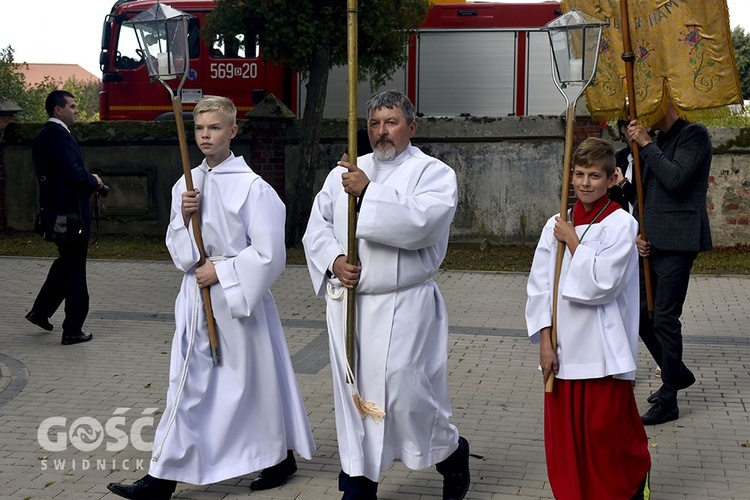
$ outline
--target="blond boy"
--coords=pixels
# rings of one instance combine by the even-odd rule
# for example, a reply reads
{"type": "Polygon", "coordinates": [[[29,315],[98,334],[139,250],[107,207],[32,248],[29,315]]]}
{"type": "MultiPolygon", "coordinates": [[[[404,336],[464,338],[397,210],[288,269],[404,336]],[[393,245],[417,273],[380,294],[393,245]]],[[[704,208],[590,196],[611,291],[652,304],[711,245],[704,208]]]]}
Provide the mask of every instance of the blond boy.
{"type": "Polygon", "coordinates": [[[175,265],[185,273],[175,307],[176,328],[173,340],[166,409],[156,431],[149,475],[130,485],[110,483],[110,491],[129,499],[169,499],[178,481],[203,485],[264,469],[250,487],[257,490],[280,486],[297,470],[293,450],[310,460],[314,445],[303,402],[298,389],[275,302],[269,289],[285,268],[284,206],[273,188],[251,170],[242,157],[234,157],[229,144],[237,133],[236,108],[227,98],[209,96],[195,106],[195,139],[206,159],[192,171],[195,191],[187,191],[184,176],[173,186],[171,213],[166,242],[175,265]],[[209,287],[221,353],[221,365],[213,366],[200,289],[209,287]],[[207,259],[198,267],[199,253],[190,224],[191,214],[198,211],[207,259]]]}

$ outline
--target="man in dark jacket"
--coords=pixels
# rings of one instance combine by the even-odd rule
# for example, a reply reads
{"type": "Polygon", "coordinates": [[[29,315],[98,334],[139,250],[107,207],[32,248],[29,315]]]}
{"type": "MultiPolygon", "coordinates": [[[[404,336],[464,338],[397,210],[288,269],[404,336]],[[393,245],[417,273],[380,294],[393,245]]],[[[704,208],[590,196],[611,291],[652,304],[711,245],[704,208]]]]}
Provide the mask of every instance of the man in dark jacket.
{"type": "Polygon", "coordinates": [[[655,140],[650,137],[647,130],[633,120],[628,127],[628,139],[638,143],[645,166],[642,176],[644,200],[643,234],[636,241],[641,256],[647,256],[650,263],[654,304],[653,319],[647,314],[645,289],[642,278],[640,337],[662,370],[662,386],[647,399],[654,406],[641,417],[645,425],[659,424],[678,419],[677,392],[690,386],[695,382],[695,377],[682,361],[683,348],[680,318],[687,292],[692,265],[699,252],[713,249],[707,210],[707,193],[712,154],[712,144],[707,129],[701,124],[688,122],[680,118],[670,100],[664,117],[653,126],[659,133],[655,140]]]}
{"type": "Polygon", "coordinates": [[[82,330],[89,308],[89,298],[86,279],[86,264],[91,220],[89,198],[103,185],[101,179],[85,170],[81,153],[68,128],[76,121],[78,112],[73,95],[65,91],[57,90],[50,93],[45,102],[45,107],[49,118],[32,143],[32,156],[40,190],[40,220],[45,239],[56,242],[59,256],[53,263],[46,279],[26,319],[45,330],[53,330],[49,319],[65,299],[65,318],[62,325],[62,345],[69,345],[90,341],[94,335],[82,330]]]}

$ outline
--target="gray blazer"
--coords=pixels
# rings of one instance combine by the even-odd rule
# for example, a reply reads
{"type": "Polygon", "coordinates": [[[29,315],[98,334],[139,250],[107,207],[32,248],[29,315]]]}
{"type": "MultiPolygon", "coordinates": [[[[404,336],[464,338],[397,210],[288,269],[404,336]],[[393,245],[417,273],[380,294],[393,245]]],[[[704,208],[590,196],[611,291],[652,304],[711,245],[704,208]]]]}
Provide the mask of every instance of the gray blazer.
{"type": "Polygon", "coordinates": [[[641,156],[644,161],[643,179],[644,207],[643,229],[647,240],[657,249],[675,251],[705,251],[713,249],[707,211],[707,189],[712,156],[712,144],[707,130],[703,125],[678,119],[666,133],[660,133],[655,141],[641,149],[641,156]]]}

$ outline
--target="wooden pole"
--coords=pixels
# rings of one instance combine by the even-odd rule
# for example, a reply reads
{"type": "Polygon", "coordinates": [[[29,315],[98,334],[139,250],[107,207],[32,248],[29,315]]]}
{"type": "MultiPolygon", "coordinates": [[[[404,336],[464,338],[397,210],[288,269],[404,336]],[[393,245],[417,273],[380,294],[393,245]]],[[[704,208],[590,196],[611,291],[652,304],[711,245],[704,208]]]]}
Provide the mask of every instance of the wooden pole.
{"type": "MultiPolygon", "coordinates": [[[[635,57],[632,47],[629,29],[629,17],[627,0],[620,0],[622,33],[623,41],[623,53],[621,57],[625,64],[627,89],[628,91],[629,117],[631,121],[638,118],[636,103],[634,73],[633,69],[635,57]]],[[[648,241],[644,229],[644,201],[641,168],[641,162],[638,144],[634,141],[630,144],[633,157],[633,175],[636,185],[640,232],[640,236],[643,240],[648,241]]],[[[648,256],[643,256],[643,262],[644,278],[648,311],[649,317],[653,317],[654,305],[651,284],[651,271],[648,256]]]]}
{"type": "MultiPolygon", "coordinates": [[[[347,0],[347,30],[348,64],[348,145],[347,153],[348,159],[354,170],[356,168],[357,156],[357,94],[358,72],[358,0],[347,0]]],[[[356,373],[355,366],[355,288],[347,289],[346,346],[346,355],[352,373],[356,373]]],[[[356,265],[357,259],[356,234],[356,199],[355,195],[349,195],[348,204],[348,224],[347,263],[356,265]]]]}
{"type": "MultiPolygon", "coordinates": [[[[570,185],[570,179],[575,123],[575,101],[568,105],[566,112],[566,126],[563,173],[560,206],[560,218],[567,221],[568,205],[570,185]]],[[[557,353],[557,334],[558,316],[557,318],[559,284],[566,245],[563,241],[558,241],[558,248],[553,289],[553,303],[551,327],[551,341],[553,352],[557,353]]],[[[551,371],[545,383],[545,392],[553,392],[555,374],[551,371]]]]}
{"type": "MultiPolygon", "coordinates": [[[[191,172],[191,168],[190,164],[181,103],[179,96],[174,95],[172,99],[172,105],[177,129],[183,169],[187,191],[193,191],[194,187],[191,172]]],[[[214,366],[219,365],[220,361],[219,346],[214,317],[211,304],[210,287],[201,288],[208,328],[210,347],[214,366]]],[[[194,236],[200,254],[199,267],[205,263],[205,253],[198,215],[195,211],[191,216],[191,220],[194,236]]]]}

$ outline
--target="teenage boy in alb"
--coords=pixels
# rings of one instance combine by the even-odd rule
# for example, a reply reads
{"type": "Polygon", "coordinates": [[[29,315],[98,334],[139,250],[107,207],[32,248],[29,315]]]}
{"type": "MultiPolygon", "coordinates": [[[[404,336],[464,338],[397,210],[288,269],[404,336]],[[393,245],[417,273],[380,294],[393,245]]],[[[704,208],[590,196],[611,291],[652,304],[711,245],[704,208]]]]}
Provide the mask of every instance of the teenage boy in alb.
{"type": "Polygon", "coordinates": [[[554,495],[558,500],[603,499],[617,500],[644,499],[649,497],[648,475],[651,464],[647,438],[633,394],[632,382],[635,378],[639,320],[639,291],[636,220],[608,197],[607,191],[616,181],[614,149],[608,141],[590,137],[582,142],[573,155],[573,185],[577,199],[568,222],[559,216],[551,217],[544,228],[535,253],[527,288],[526,321],[531,342],[540,344],[540,362],[544,381],[555,376],[553,392],[545,393],[544,414],[545,447],[549,480],[554,495]],[[558,289],[557,318],[557,351],[551,345],[552,308],[557,249],[561,241],[566,247],[558,289]]]}
{"type": "Polygon", "coordinates": [[[229,146],[237,131],[235,106],[229,99],[209,95],[194,108],[196,142],[207,158],[191,172],[196,189],[187,191],[184,176],[173,186],[171,215],[166,242],[175,265],[185,273],[175,305],[176,328],[173,340],[166,408],[156,431],[149,474],[132,484],[109,483],[109,490],[123,497],[138,500],[169,500],[178,481],[203,485],[263,470],[250,486],[254,491],[280,486],[297,470],[293,450],[309,460],[315,447],[304,406],[296,381],[278,313],[270,288],[285,267],[284,206],[274,189],[253,172],[242,157],[235,157],[229,146]],[[214,367],[200,288],[210,288],[222,363],[214,367]],[[199,268],[199,250],[189,220],[196,210],[200,216],[206,260],[199,268]]]}

